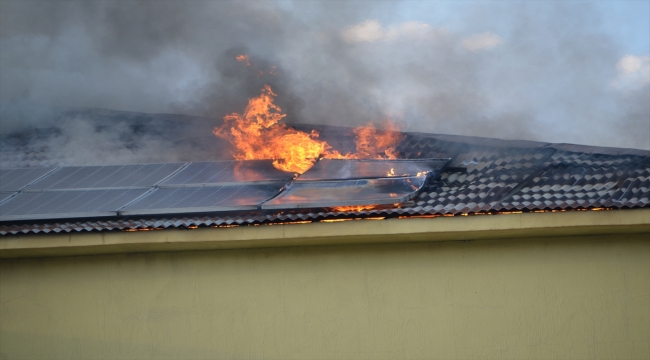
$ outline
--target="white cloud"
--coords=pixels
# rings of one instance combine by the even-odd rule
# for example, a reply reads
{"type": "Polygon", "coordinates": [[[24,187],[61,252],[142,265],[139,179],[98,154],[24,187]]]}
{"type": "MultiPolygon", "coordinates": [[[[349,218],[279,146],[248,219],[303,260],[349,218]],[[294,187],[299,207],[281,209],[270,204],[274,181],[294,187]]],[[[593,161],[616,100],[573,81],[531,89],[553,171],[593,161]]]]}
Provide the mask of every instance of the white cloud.
{"type": "Polygon", "coordinates": [[[436,28],[426,23],[415,21],[404,22],[395,26],[385,27],[377,20],[369,20],[344,30],[341,34],[342,38],[347,42],[352,43],[385,41],[405,39],[434,39],[447,33],[445,28],[436,28]]]}
{"type": "Polygon", "coordinates": [[[644,56],[626,55],[617,62],[617,75],[610,85],[619,90],[633,90],[638,89],[650,84],[650,56],[644,56]]]}
{"type": "Polygon", "coordinates": [[[362,23],[351,27],[342,33],[342,38],[348,42],[373,42],[381,39],[385,36],[384,31],[381,24],[376,20],[369,20],[362,23]]]}
{"type": "Polygon", "coordinates": [[[462,44],[465,48],[471,51],[478,51],[487,50],[493,48],[502,44],[503,42],[502,38],[498,35],[490,32],[485,32],[483,33],[474,35],[470,37],[463,39],[462,44]]]}

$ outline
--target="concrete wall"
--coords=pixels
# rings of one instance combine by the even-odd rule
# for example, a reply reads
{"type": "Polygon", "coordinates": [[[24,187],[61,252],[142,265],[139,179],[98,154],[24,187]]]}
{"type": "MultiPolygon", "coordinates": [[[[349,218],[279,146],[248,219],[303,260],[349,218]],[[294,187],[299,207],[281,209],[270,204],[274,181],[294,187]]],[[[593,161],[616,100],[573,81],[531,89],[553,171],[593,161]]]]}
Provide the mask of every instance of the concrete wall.
{"type": "Polygon", "coordinates": [[[145,359],[216,358],[239,359],[553,359],[587,358],[650,359],[650,241],[647,233],[635,234],[368,245],[370,244],[125,254],[0,260],[0,359],[67,359],[122,358],[145,359]]]}

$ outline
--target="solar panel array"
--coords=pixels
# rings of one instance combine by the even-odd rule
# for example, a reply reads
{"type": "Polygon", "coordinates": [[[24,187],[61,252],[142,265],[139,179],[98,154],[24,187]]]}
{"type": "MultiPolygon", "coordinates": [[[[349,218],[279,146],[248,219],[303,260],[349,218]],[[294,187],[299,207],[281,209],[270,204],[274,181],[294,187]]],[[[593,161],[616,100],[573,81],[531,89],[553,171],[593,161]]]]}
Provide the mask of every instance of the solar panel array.
{"type": "Polygon", "coordinates": [[[201,162],[191,163],[183,170],[161,183],[161,187],[176,186],[192,186],[206,184],[237,184],[253,182],[267,182],[291,181],[293,174],[281,171],[273,167],[272,162],[268,160],[235,160],[233,161],[201,162]]]}
{"type": "Polygon", "coordinates": [[[191,163],[178,172],[161,182],[159,186],[146,196],[120,210],[120,214],[129,215],[211,212],[218,211],[251,210],[259,209],[260,204],[278,194],[291,179],[293,175],[273,168],[271,160],[254,160],[248,161],[235,160],[231,161],[203,162],[191,163]]]}
{"type": "Polygon", "coordinates": [[[25,168],[21,169],[0,169],[0,191],[4,192],[7,191],[18,191],[24,188],[50,172],[54,170],[54,168],[25,168]]]}
{"type": "Polygon", "coordinates": [[[147,191],[143,189],[115,189],[113,190],[85,190],[63,191],[25,192],[17,194],[14,198],[0,206],[0,220],[12,220],[89,217],[116,216],[116,210],[124,206],[147,191]]]}
{"type": "Polygon", "coordinates": [[[215,211],[248,210],[259,208],[262,202],[276,195],[293,176],[273,168],[271,160],[263,161],[226,161],[214,162],[100,166],[74,166],[70,167],[29,169],[2,169],[2,191],[0,195],[0,221],[116,216],[134,214],[189,213],[215,211]]]}
{"type": "Polygon", "coordinates": [[[435,178],[451,159],[398,159],[394,160],[374,159],[321,159],[310,169],[299,177],[284,191],[276,197],[262,204],[262,209],[282,209],[374,205],[384,205],[400,203],[411,199],[422,189],[428,178],[435,178]]]}
{"type": "Polygon", "coordinates": [[[440,171],[451,159],[393,159],[389,160],[381,159],[321,159],[310,169],[295,180],[300,181],[329,180],[337,179],[335,180],[361,179],[401,176],[412,176],[426,172],[433,173],[440,171]]]}
{"type": "Polygon", "coordinates": [[[172,163],[170,164],[119,165],[115,166],[88,166],[64,167],[59,169],[40,181],[29,187],[27,191],[40,190],[88,189],[119,188],[147,188],[155,185],[185,165],[181,163],[172,163]]]}
{"type": "Polygon", "coordinates": [[[183,163],[159,164],[69,167],[62,167],[54,169],[23,169],[3,170],[3,177],[10,180],[9,184],[20,191],[5,201],[0,200],[0,220],[23,220],[115,216],[118,210],[146,193],[158,183],[184,167],[183,163]],[[30,179],[34,180],[26,184],[30,179]]]}
{"type": "Polygon", "coordinates": [[[447,160],[433,160],[408,161],[350,160],[321,160],[313,169],[293,180],[293,174],[280,171],[274,168],[271,160],[233,161],[104,166],[82,166],[52,168],[0,169],[0,221],[4,221],[115,216],[194,213],[267,209],[393,204],[409,200],[423,187],[428,177],[443,167],[447,160]],[[390,168],[397,177],[388,176],[390,168]]]}
{"type": "Polygon", "coordinates": [[[159,188],[140,200],[124,208],[119,212],[123,215],[160,214],[244,210],[256,210],[260,204],[276,195],[282,189],[283,183],[269,184],[225,185],[219,186],[164,188],[159,188]]]}
{"type": "Polygon", "coordinates": [[[309,181],[295,182],[278,196],[273,199],[262,204],[262,209],[277,209],[300,208],[327,207],[394,204],[409,200],[422,188],[426,181],[427,175],[420,176],[351,180],[317,181],[309,181]]]}

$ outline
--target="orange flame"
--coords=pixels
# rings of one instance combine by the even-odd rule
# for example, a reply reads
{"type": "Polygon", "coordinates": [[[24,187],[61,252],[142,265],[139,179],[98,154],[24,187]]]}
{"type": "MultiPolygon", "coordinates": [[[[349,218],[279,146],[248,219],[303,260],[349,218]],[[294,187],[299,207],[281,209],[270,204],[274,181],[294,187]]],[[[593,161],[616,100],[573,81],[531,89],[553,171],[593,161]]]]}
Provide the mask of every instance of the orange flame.
{"type": "Polygon", "coordinates": [[[241,55],[236,56],[236,60],[240,62],[242,62],[247,66],[251,66],[251,64],[248,55],[243,54],[241,55]]]}
{"type": "Polygon", "coordinates": [[[318,134],[315,130],[310,134],[291,128],[280,122],[286,115],[281,113],[281,108],[273,103],[273,97],[277,96],[268,85],[264,85],[261,96],[249,100],[243,114],[233,113],[225,116],[223,126],[213,128],[213,134],[229,141],[237,150],[233,153],[234,159],[274,159],[273,166],[286,172],[302,173],[309,169],[320,155],[327,152],[331,147],[325,142],[318,140],[318,134]]]}
{"type": "MultiPolygon", "coordinates": [[[[282,109],[273,102],[273,98],[277,96],[268,84],[263,86],[260,96],[250,99],[242,114],[234,113],[225,116],[223,125],[213,128],[213,133],[218,137],[228,140],[234,147],[233,157],[240,160],[273,159],[273,166],[280,170],[300,174],[310,169],[319,157],[356,159],[363,158],[385,158],[394,159],[398,157],[395,147],[403,137],[395,125],[387,121],[380,131],[371,123],[353,130],[356,137],[356,152],[343,155],[332,148],[327,142],[319,140],[319,133],[315,130],[310,133],[303,132],[290,127],[280,121],[287,115],[282,113],[282,109]]],[[[239,54],[237,61],[248,62],[248,56],[239,54]]]]}
{"type": "Polygon", "coordinates": [[[397,159],[397,153],[395,149],[398,143],[402,140],[403,136],[399,131],[398,125],[390,121],[386,120],[382,123],[382,129],[379,130],[371,123],[353,130],[356,136],[356,151],[355,158],[376,158],[397,159]]]}

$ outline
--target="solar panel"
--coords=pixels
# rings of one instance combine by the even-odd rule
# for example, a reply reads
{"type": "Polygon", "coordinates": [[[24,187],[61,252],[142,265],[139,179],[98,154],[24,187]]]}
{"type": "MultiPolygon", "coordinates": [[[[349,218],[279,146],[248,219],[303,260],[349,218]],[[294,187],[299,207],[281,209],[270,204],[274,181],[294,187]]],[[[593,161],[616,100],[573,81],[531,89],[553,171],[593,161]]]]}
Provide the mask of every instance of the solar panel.
{"type": "Polygon", "coordinates": [[[274,168],[271,160],[236,160],[232,161],[202,162],[194,162],[173,176],[161,183],[161,187],[212,184],[240,184],[244,182],[265,182],[288,181],[292,179],[293,174],[281,171],[274,168]]]}
{"type": "Polygon", "coordinates": [[[117,215],[117,210],[145,193],[146,189],[120,189],[116,190],[89,190],[26,192],[20,193],[4,203],[0,204],[0,220],[21,220],[87,217],[112,216],[117,215]]]}
{"type": "Polygon", "coordinates": [[[337,179],[361,179],[381,177],[402,176],[415,176],[420,173],[429,172],[434,173],[438,172],[448,163],[450,159],[400,159],[396,160],[374,159],[320,159],[313,167],[303,174],[298,177],[296,181],[330,180],[337,179]]]}
{"type": "Polygon", "coordinates": [[[104,166],[85,166],[63,167],[27,188],[27,191],[39,190],[88,189],[128,188],[145,187],[150,187],[156,184],[183,166],[181,163],[163,164],[126,165],[104,166]]]}
{"type": "Polygon", "coordinates": [[[0,203],[1,203],[8,199],[15,194],[17,193],[15,192],[0,192],[0,203]]]}
{"type": "Polygon", "coordinates": [[[18,191],[45,175],[53,170],[53,168],[23,168],[21,169],[0,169],[0,191],[18,191]]]}
{"type": "Polygon", "coordinates": [[[280,209],[367,205],[379,205],[399,203],[410,199],[422,188],[428,175],[422,176],[370,179],[325,181],[311,181],[295,182],[278,196],[262,204],[261,209],[280,209]]]}
{"type": "Polygon", "coordinates": [[[253,184],[195,187],[159,188],[134,203],[129,205],[120,211],[120,215],[133,215],[179,213],[190,213],[214,211],[249,210],[256,210],[261,203],[275,196],[284,186],[285,182],[277,182],[273,184],[253,184]]]}

